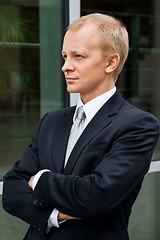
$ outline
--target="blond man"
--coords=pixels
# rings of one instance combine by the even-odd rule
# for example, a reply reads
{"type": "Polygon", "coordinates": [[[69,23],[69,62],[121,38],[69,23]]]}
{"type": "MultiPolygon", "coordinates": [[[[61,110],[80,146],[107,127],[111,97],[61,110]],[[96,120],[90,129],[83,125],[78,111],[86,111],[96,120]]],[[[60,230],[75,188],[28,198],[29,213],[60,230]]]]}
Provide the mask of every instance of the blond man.
{"type": "Polygon", "coordinates": [[[59,110],[54,112],[48,113],[41,119],[33,138],[32,143],[26,150],[21,159],[4,177],[4,188],[3,203],[5,210],[28,223],[30,227],[24,239],[31,240],[67,240],[71,239],[82,240],[128,240],[128,223],[132,206],[140,190],[143,179],[148,170],[152,156],[159,134],[159,125],[154,116],[131,105],[122,98],[115,86],[116,80],[122,69],[128,54],[128,34],[126,29],[120,21],[111,16],[99,14],[91,14],[80,18],[69,27],[64,38],[62,53],[64,64],[62,68],[66,78],[67,90],[71,93],[81,93],[77,106],[59,110]]]}

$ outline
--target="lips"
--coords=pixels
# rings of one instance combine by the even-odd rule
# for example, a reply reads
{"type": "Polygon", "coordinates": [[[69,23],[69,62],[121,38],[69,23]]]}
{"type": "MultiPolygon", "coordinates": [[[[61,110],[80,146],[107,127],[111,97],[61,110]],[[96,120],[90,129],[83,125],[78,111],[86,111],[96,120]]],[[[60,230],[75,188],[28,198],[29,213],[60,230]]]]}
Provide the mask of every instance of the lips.
{"type": "Polygon", "coordinates": [[[77,80],[77,78],[71,77],[66,77],[66,80],[77,80]]]}
{"type": "Polygon", "coordinates": [[[78,79],[79,78],[67,77],[66,78],[66,82],[69,84],[71,84],[77,81],[78,79]]]}

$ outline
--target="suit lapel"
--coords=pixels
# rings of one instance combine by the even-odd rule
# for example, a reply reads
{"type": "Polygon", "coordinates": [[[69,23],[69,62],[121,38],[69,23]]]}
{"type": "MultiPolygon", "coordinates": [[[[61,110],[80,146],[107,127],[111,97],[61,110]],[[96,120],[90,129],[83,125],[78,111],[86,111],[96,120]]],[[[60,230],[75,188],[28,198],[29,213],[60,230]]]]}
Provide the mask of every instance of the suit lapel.
{"type": "Polygon", "coordinates": [[[53,137],[53,162],[54,168],[56,172],[60,173],[63,171],[64,165],[65,153],[67,145],[69,135],[72,124],[73,117],[75,109],[75,107],[71,107],[73,108],[68,108],[64,114],[58,121],[56,126],[55,129],[53,137]]]}
{"type": "Polygon", "coordinates": [[[106,127],[111,123],[111,116],[116,115],[118,111],[122,104],[123,100],[119,92],[117,91],[109,100],[108,102],[104,104],[88,125],[78,140],[73,149],[64,170],[64,174],[71,174],[72,171],[81,153],[88,143],[99,133],[106,127]]]}

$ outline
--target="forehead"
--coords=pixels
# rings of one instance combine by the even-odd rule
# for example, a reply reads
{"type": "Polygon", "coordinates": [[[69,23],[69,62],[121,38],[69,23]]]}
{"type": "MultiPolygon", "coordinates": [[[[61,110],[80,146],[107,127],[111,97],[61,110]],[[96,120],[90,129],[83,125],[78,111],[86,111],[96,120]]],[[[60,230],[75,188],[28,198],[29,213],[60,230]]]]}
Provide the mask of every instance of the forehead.
{"type": "Polygon", "coordinates": [[[98,48],[96,33],[97,33],[97,29],[95,25],[93,24],[87,24],[75,30],[68,30],[65,35],[63,43],[63,51],[67,51],[72,49],[77,50],[75,49],[91,48],[97,46],[98,48]]]}

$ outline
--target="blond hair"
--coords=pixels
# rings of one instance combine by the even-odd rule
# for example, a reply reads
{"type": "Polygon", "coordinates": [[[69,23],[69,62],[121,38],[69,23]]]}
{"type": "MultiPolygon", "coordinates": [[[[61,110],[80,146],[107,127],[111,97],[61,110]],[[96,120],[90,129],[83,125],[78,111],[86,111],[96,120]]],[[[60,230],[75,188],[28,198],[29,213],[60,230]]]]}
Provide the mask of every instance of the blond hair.
{"type": "Polygon", "coordinates": [[[104,14],[96,13],[95,13],[83,16],[71,24],[68,28],[68,30],[77,30],[83,26],[87,24],[92,23],[97,27],[97,34],[100,46],[105,57],[106,57],[113,54],[117,54],[120,56],[120,60],[119,64],[115,70],[114,73],[116,78],[117,78],[121,71],[126,60],[128,55],[129,45],[128,33],[125,27],[120,20],[116,19],[115,17],[104,14]]]}

